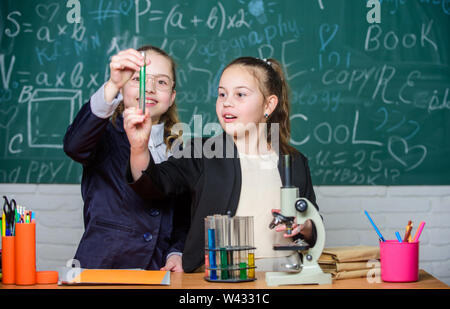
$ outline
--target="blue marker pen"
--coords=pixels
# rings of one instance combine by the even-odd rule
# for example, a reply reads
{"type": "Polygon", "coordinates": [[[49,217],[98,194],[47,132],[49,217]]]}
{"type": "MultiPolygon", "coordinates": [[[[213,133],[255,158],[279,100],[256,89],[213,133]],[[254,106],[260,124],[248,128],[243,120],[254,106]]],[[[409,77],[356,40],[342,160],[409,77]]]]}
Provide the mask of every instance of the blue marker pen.
{"type": "Polygon", "coordinates": [[[400,235],[398,231],[396,231],[395,234],[397,238],[399,243],[403,242],[402,241],[401,235],[400,235]]]}
{"type": "Polygon", "coordinates": [[[367,217],[375,230],[378,235],[380,239],[380,240],[384,242],[385,240],[384,238],[375,224],[370,216],[366,210],[364,211],[367,217]]]}

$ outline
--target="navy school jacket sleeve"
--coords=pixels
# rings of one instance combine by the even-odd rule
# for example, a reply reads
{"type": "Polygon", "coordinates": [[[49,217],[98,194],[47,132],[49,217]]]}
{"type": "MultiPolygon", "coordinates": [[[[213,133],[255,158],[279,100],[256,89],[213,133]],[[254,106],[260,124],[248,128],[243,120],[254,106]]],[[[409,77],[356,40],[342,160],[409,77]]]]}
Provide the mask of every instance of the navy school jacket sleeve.
{"type": "Polygon", "coordinates": [[[201,158],[201,148],[193,146],[196,144],[195,139],[191,139],[183,150],[174,151],[174,156],[170,157],[167,161],[156,164],[150,154],[150,161],[148,166],[139,179],[134,182],[129,162],[126,175],[127,180],[135,192],[145,199],[149,199],[162,198],[168,195],[177,195],[192,191],[200,176],[203,171],[203,166],[201,158]]]}
{"type": "Polygon", "coordinates": [[[78,113],[73,122],[68,128],[64,137],[63,146],[65,153],[74,160],[84,165],[88,164],[95,154],[95,150],[98,143],[109,122],[109,119],[103,119],[96,116],[92,113],[90,106],[90,100],[84,104],[78,113]]]}
{"type": "Polygon", "coordinates": [[[185,148],[173,146],[172,149],[174,155],[167,160],[158,164],[155,163],[150,152],[150,161],[147,168],[136,182],[133,182],[129,161],[128,163],[126,175],[127,180],[134,191],[143,198],[148,200],[157,199],[164,199],[167,195],[171,195],[176,199],[175,204],[173,223],[174,229],[172,230],[171,241],[167,254],[174,252],[183,252],[186,239],[190,226],[190,205],[191,199],[190,192],[193,185],[197,180],[202,170],[202,165],[200,160],[194,158],[194,148],[190,145],[195,143],[191,140],[185,148]],[[175,156],[180,159],[174,159],[175,156]]]}

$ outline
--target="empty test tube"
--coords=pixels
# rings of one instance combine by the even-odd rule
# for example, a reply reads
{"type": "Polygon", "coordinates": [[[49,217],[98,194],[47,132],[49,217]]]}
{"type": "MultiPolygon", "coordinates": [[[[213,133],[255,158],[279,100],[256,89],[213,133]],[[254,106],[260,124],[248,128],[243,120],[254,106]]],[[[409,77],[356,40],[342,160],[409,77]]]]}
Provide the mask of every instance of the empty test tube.
{"type": "Polygon", "coordinates": [[[215,253],[216,260],[217,274],[217,278],[220,279],[221,277],[221,260],[220,249],[222,245],[222,222],[221,215],[214,215],[215,233],[215,244],[216,248],[215,253]]]}
{"type": "Polygon", "coordinates": [[[242,280],[248,279],[247,278],[248,253],[245,249],[247,246],[246,241],[247,235],[246,237],[247,231],[247,224],[246,217],[239,217],[239,236],[238,238],[240,250],[239,253],[239,269],[240,267],[239,278],[242,280]]]}
{"type": "Polygon", "coordinates": [[[233,260],[233,249],[232,238],[234,233],[233,232],[233,219],[232,217],[228,215],[226,219],[227,231],[228,234],[227,239],[227,261],[228,267],[230,270],[228,271],[229,279],[234,279],[233,268],[234,263],[233,260]]]}

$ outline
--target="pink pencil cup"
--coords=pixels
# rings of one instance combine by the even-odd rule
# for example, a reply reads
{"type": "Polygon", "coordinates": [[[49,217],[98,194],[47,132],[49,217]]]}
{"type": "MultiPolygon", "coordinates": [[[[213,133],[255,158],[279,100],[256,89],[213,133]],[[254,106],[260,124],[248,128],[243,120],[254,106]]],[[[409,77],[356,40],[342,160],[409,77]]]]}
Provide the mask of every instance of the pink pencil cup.
{"type": "Polygon", "coordinates": [[[381,280],[388,282],[414,282],[418,280],[419,266],[419,242],[411,242],[413,243],[403,242],[400,243],[396,240],[387,240],[384,242],[380,242],[381,275],[381,280]]]}

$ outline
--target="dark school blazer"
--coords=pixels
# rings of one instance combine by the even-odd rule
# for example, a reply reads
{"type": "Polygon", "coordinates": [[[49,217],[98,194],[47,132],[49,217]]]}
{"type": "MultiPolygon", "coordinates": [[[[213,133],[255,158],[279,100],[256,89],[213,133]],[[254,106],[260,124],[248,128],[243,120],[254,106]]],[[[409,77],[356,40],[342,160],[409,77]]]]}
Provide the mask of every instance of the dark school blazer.
{"type": "Polygon", "coordinates": [[[81,183],[81,192],[84,203],[83,216],[85,229],[74,258],[80,261],[82,268],[137,268],[158,270],[165,265],[167,254],[174,252],[183,252],[185,240],[188,231],[190,199],[188,195],[149,201],[144,200],[131,189],[125,180],[125,172],[129,161],[130,145],[123,127],[123,117],[117,117],[115,127],[110,120],[97,117],[92,113],[89,101],[81,108],[73,122],[68,128],[64,138],[64,150],[69,157],[83,165],[83,173],[81,183]],[[175,213],[174,205],[180,206],[175,213]]]}
{"type": "MultiPolygon", "coordinates": [[[[191,227],[188,234],[183,255],[183,268],[185,272],[191,272],[204,264],[205,251],[204,220],[206,216],[217,214],[226,214],[235,215],[238,205],[240,196],[242,179],[240,163],[236,147],[231,137],[224,133],[211,139],[201,138],[192,139],[186,146],[183,153],[174,153],[174,157],[170,158],[165,162],[156,165],[151,157],[148,167],[137,181],[133,182],[130,166],[127,171],[127,179],[133,189],[142,197],[146,199],[190,192],[192,198],[191,211],[191,227]],[[222,158],[212,157],[201,150],[204,147],[222,155],[222,158]]],[[[292,183],[299,188],[300,196],[308,198],[318,209],[306,157],[300,153],[292,156],[292,183]]],[[[281,167],[281,160],[279,160],[278,168],[283,182],[284,178],[284,171],[281,167]]]]}

